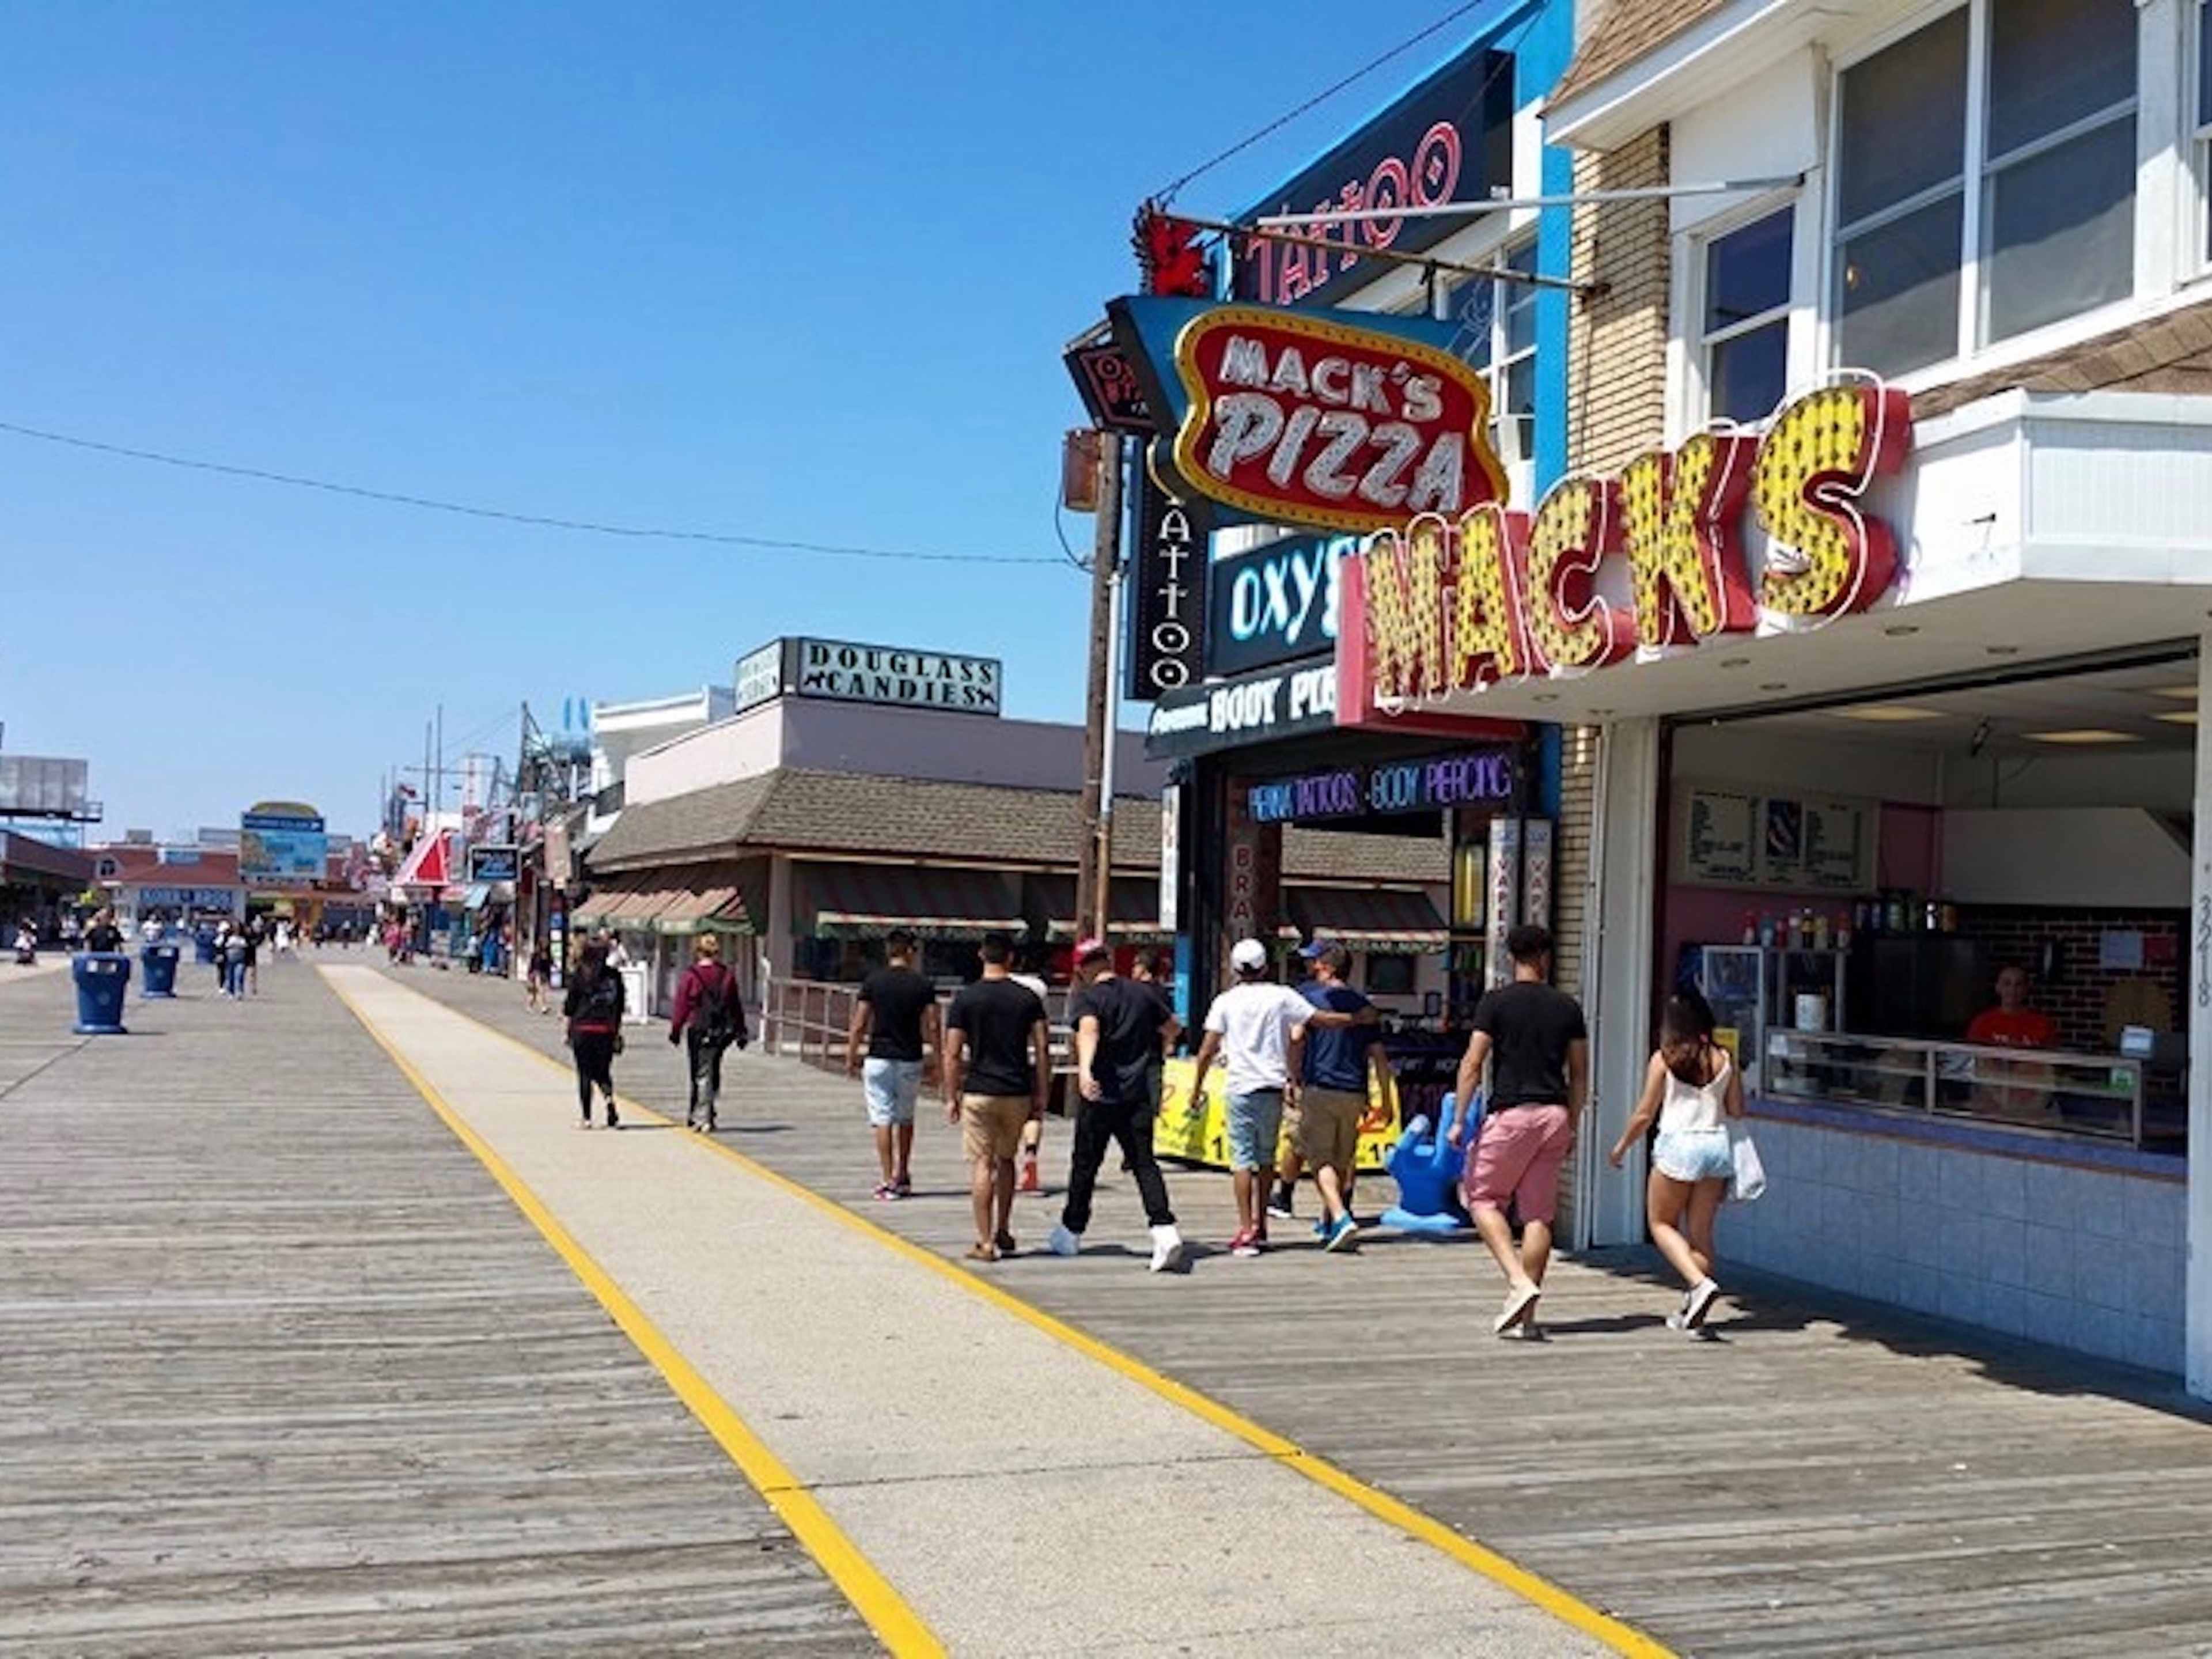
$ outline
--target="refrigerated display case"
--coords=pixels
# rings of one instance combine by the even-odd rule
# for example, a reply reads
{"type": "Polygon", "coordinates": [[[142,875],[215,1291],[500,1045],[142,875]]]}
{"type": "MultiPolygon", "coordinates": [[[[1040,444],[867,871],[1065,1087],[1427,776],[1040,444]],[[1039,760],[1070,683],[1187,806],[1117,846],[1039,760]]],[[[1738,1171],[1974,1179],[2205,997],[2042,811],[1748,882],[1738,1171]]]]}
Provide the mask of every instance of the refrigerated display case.
{"type": "MultiPolygon", "coordinates": [[[[1771,1033],[1804,1029],[1836,1031],[1847,1026],[1846,953],[1841,950],[1752,945],[1706,945],[1697,947],[1695,964],[1686,964],[1686,978],[1705,995],[1725,1041],[1731,1036],[1747,1091],[1761,1089],[1771,1033]],[[1799,997],[1823,998],[1816,1024],[1801,1026],[1799,997]]],[[[1809,1016],[1817,1011],[1808,1004],[1804,1012],[1809,1016]]]]}

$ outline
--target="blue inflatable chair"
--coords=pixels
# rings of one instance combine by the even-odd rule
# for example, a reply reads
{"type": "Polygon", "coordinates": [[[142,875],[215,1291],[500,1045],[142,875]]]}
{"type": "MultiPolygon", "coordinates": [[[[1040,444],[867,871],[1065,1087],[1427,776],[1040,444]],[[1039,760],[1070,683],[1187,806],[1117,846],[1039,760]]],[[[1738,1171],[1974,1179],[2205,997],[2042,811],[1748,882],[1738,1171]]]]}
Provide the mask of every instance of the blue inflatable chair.
{"type": "MultiPolygon", "coordinates": [[[[1410,1233],[1446,1237],[1471,1228],[1459,1190],[1468,1147],[1473,1144],[1483,1115],[1482,1097],[1478,1094],[1465,1117],[1461,1144],[1456,1147],[1422,1115],[1410,1121],[1384,1164],[1397,1184],[1401,1200],[1380,1217],[1380,1224],[1410,1233]]],[[[1439,1108],[1445,1131],[1462,1116],[1455,1094],[1446,1093],[1439,1108]]]]}

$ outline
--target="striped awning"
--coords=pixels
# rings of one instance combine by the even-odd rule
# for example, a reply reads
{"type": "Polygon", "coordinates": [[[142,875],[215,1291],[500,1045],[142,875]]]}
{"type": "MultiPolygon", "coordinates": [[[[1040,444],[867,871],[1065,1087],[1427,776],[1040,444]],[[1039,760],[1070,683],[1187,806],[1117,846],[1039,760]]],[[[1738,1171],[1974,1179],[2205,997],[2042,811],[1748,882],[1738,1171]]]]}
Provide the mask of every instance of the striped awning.
{"type": "Polygon", "coordinates": [[[935,866],[829,863],[801,865],[799,869],[811,898],[817,934],[836,937],[868,937],[902,927],[920,934],[943,939],[975,939],[994,930],[1018,934],[1024,927],[1011,877],[996,872],[935,866]]]}
{"type": "Polygon", "coordinates": [[[571,915],[571,927],[586,929],[606,925],[620,907],[638,896],[643,878],[635,877],[616,877],[596,889],[571,915]]]}
{"type": "Polygon", "coordinates": [[[1448,948],[1449,938],[1446,922],[1425,892],[1296,885],[1285,889],[1285,905],[1292,922],[1303,936],[1344,945],[1347,949],[1401,952],[1439,952],[1448,948]]]}
{"type": "Polygon", "coordinates": [[[761,932],[758,921],[765,916],[764,896],[756,893],[750,900],[736,863],[695,868],[689,881],[659,912],[652,923],[658,933],[687,935],[706,931],[751,934],[761,932]]]}
{"type": "MultiPolygon", "coordinates": [[[[1109,933],[1113,939],[1136,943],[1160,943],[1174,936],[1158,927],[1158,885],[1155,878],[1119,876],[1113,878],[1109,899],[1109,933]]],[[[1048,937],[1053,940],[1074,939],[1079,932],[1076,918],[1076,881],[1073,876],[1049,875],[1031,878],[1047,919],[1048,937]]]]}

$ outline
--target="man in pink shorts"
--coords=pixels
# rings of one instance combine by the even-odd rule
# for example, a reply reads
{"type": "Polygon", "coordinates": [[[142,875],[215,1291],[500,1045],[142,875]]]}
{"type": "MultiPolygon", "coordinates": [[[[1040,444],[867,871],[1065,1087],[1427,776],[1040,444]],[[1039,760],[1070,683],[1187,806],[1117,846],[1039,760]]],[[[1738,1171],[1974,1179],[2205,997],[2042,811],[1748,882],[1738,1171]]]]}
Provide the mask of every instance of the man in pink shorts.
{"type": "MultiPolygon", "coordinates": [[[[1585,1019],[1577,1001],[1549,985],[1553,938],[1540,925],[1513,928],[1507,939],[1514,980],[1485,994],[1475,1010],[1472,1036],[1458,1072],[1459,1099],[1471,1100],[1487,1063],[1492,1070],[1486,1110],[1465,1184],[1465,1196],[1479,1231],[1509,1281],[1505,1303],[1492,1328],[1498,1335],[1533,1323],[1550,1254],[1559,1171],[1572,1143],[1588,1089],[1588,1042],[1585,1019]],[[1514,1201],[1523,1231],[1517,1255],[1504,1207],[1514,1201]]],[[[1449,1136],[1455,1146],[1460,1132],[1455,1122],[1449,1136]]]]}

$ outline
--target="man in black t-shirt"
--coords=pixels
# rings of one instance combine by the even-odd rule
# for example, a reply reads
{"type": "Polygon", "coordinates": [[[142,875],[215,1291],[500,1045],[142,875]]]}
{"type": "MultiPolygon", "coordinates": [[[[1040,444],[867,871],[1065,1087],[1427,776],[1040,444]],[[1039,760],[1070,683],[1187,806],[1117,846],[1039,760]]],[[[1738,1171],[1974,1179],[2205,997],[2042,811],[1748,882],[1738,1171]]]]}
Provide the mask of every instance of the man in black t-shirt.
{"type": "Polygon", "coordinates": [[[1027,1123],[1042,1116],[1050,1072],[1049,1038],[1044,1005],[1031,989],[1010,977],[1011,938],[1004,933],[991,933],[981,942],[981,978],[956,994],[945,1020],[944,1067],[947,1121],[963,1126],[963,1151],[969,1162],[976,1242],[969,1253],[971,1259],[994,1261],[1018,1247],[1009,1228],[1015,1188],[1015,1159],[1027,1123]]]}
{"type": "Polygon", "coordinates": [[[911,1194],[910,1162],[915,1106],[921,1081],[925,1053],[939,1048],[939,1016],[933,984],[913,968],[916,940],[909,931],[896,928],[886,939],[888,965],[866,975],[856,996],[848,1032],[847,1076],[863,1075],[868,1118],[873,1132],[881,1177],[873,1194],[879,1201],[902,1199],[911,1194]],[[868,1046],[862,1067],[862,1039],[868,1046]]]}
{"type": "MultiPolygon", "coordinates": [[[[1506,940],[1515,977],[1482,997],[1473,1018],[1474,1029],[1456,1079],[1461,1103],[1471,1101],[1487,1061],[1492,1073],[1486,1114],[1465,1182],[1465,1195],[1477,1227],[1508,1280],[1507,1299],[1492,1328],[1500,1335],[1525,1323],[1531,1330],[1551,1249],[1559,1177],[1587,1095],[1588,1032],[1579,1004],[1549,984],[1553,938],[1542,926],[1525,925],[1513,929],[1506,940]],[[1517,1255],[1504,1209],[1510,1200],[1523,1225],[1517,1255]]],[[[1456,1145],[1463,1116],[1455,1121],[1449,1138],[1456,1145]]]]}
{"type": "Polygon", "coordinates": [[[1076,974],[1082,985],[1067,1012],[1075,1033],[1078,1091],[1080,1097],[1066,1205],[1048,1245],[1058,1255],[1074,1256],[1089,1223],[1096,1179],[1109,1144],[1119,1142],[1143,1200],[1152,1241],[1152,1271],[1164,1271],[1180,1263],[1183,1248],[1152,1144],[1154,1100],[1149,1085],[1175,1017],[1155,987],[1121,979],[1112,972],[1111,953],[1103,940],[1082,940],[1076,948],[1076,974]]]}

